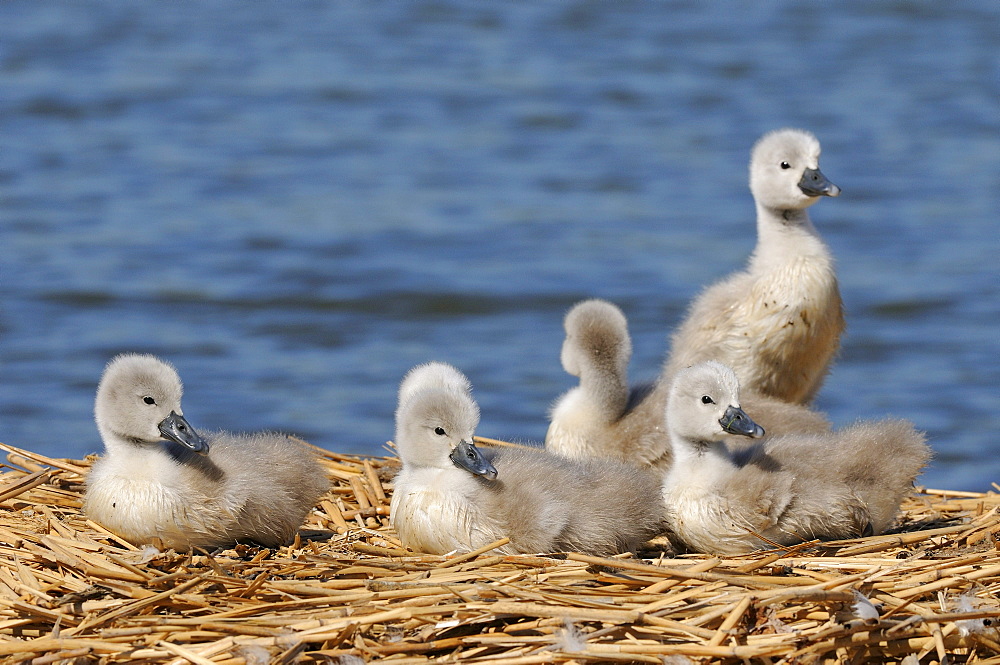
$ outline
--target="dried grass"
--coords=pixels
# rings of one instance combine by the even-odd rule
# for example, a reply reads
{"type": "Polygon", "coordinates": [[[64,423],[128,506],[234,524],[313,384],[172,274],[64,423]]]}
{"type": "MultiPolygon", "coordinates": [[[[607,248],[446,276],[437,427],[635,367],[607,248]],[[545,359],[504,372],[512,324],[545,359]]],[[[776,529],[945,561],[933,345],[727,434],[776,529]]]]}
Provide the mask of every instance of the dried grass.
{"type": "Polygon", "coordinates": [[[927,490],[906,501],[900,527],[891,535],[803,546],[736,558],[693,556],[670,558],[666,550],[644,552],[642,558],[606,559],[571,553],[561,556],[496,556],[488,550],[446,558],[405,551],[388,524],[388,498],[397,462],[391,458],[361,458],[325,453],[324,465],[334,484],[291,546],[275,550],[243,545],[221,552],[159,553],[127,544],[81,514],[82,481],[91,460],[56,460],[1,444],[8,456],[0,471],[0,662],[167,662],[172,663],[359,662],[385,659],[399,664],[456,661],[497,665],[611,662],[769,662],[773,663],[936,662],[1000,663],[1000,494],[927,490]],[[877,619],[858,591],[881,611],[877,619]]]}

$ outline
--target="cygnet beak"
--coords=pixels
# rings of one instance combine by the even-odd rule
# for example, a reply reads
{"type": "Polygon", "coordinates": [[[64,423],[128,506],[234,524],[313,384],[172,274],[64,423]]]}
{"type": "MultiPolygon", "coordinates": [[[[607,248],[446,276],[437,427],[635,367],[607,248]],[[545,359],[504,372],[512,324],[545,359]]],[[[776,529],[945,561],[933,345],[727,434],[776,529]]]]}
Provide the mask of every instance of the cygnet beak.
{"type": "Polygon", "coordinates": [[[816,169],[805,169],[798,185],[801,191],[808,196],[820,196],[824,195],[834,197],[839,196],[841,189],[831,182],[821,172],[818,168],[816,169]]]}
{"type": "Polygon", "coordinates": [[[450,458],[457,466],[466,470],[475,475],[484,477],[489,480],[496,480],[498,473],[494,466],[487,460],[473,443],[465,441],[461,441],[450,453],[450,458]]]}
{"type": "Polygon", "coordinates": [[[161,421],[157,427],[164,438],[180,444],[202,455],[207,455],[209,451],[209,446],[206,440],[195,431],[182,415],[171,410],[171,414],[161,421]]]}
{"type": "Polygon", "coordinates": [[[764,429],[753,421],[741,408],[733,406],[729,406],[724,415],[719,421],[724,431],[733,434],[747,436],[753,438],[761,438],[765,433],[764,429]]]}

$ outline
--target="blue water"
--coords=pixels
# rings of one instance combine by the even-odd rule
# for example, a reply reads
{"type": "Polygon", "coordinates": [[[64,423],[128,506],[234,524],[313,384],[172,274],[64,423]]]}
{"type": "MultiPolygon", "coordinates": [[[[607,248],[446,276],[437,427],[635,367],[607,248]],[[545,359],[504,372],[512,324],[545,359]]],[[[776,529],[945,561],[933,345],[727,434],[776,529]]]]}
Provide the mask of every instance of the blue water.
{"type": "Polygon", "coordinates": [[[500,3],[476,1],[212,3],[42,3],[12,0],[0,8],[0,440],[49,455],[78,457],[102,447],[91,417],[94,389],[106,360],[123,350],[153,352],[175,363],[185,381],[185,413],[196,428],[289,430],[331,450],[377,454],[392,435],[396,384],[408,368],[433,358],[453,362],[471,377],[483,412],[480,435],[540,441],[551,401],[574,383],[559,365],[563,313],[577,300],[595,295],[616,301],[631,319],[634,379],[655,376],[669,335],[693,293],[742,264],[756,240],[746,168],[750,146],[765,131],[788,125],[810,129],[823,143],[822,169],[845,193],[811,208],[812,219],[836,255],[849,324],[841,355],[817,402],[837,424],[890,414],[911,419],[928,434],[938,456],[921,482],[951,489],[985,490],[1000,479],[1000,30],[1000,2],[854,1],[823,8],[805,0],[774,3],[620,2],[500,3]]]}

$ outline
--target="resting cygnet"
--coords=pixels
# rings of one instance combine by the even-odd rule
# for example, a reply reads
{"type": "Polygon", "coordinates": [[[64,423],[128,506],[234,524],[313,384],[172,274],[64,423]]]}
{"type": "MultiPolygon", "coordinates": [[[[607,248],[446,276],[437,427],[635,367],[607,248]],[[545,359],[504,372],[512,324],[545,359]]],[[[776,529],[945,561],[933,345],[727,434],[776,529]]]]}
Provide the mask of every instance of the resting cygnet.
{"type": "Polygon", "coordinates": [[[595,457],[629,459],[635,463],[651,463],[662,456],[664,448],[657,440],[657,434],[636,440],[624,441],[619,430],[630,403],[642,401],[644,388],[629,389],[627,368],[632,352],[626,317],[618,307],[604,300],[592,299],[575,304],[564,318],[565,337],[561,352],[561,363],[566,372],[581,379],[579,385],[562,395],[553,406],[545,442],[546,449],[560,455],[577,458],[595,457]]]}
{"type": "MultiPolygon", "coordinates": [[[[550,452],[573,458],[612,458],[636,464],[654,466],[664,471],[669,468],[672,455],[665,423],[666,404],[669,386],[665,383],[629,389],[627,377],[627,367],[632,351],[626,318],[619,308],[607,301],[592,299],[578,303],[567,314],[564,324],[566,334],[561,353],[561,362],[567,373],[579,377],[580,383],[559,398],[553,407],[545,444],[550,452]]],[[[751,394],[744,399],[769,433],[815,433],[829,431],[830,425],[824,416],[803,406],[785,403],[773,398],[751,394]]],[[[743,446],[744,437],[731,437],[735,446],[743,446]]]]}
{"type": "Polygon", "coordinates": [[[756,203],[758,242],[746,270],[734,274],[703,291],[692,304],[686,318],[674,335],[665,373],[670,378],[684,368],[705,360],[717,360],[733,368],[745,389],[792,403],[807,404],[816,394],[839,347],[839,340],[844,327],[843,309],[831,254],[809,219],[806,209],[823,196],[839,196],[840,188],[829,182],[819,170],[820,144],[812,134],[801,130],[784,129],[765,134],[753,148],[750,165],[750,187],[756,203]]]}
{"type": "Polygon", "coordinates": [[[242,435],[219,432],[203,438],[186,422],[181,409],[182,384],[174,367],[151,355],[125,354],[112,359],[104,371],[96,396],[95,418],[106,449],[88,475],[83,511],[91,518],[133,544],[159,544],[164,547],[185,550],[192,547],[213,548],[229,545],[240,540],[252,540],[272,548],[288,542],[330,484],[315,454],[310,448],[285,435],[270,433],[242,435]]]}
{"type": "Polygon", "coordinates": [[[402,381],[396,417],[395,443],[403,466],[395,481],[390,518],[402,542],[411,549],[434,554],[473,550],[505,537],[511,541],[498,550],[507,553],[535,553],[571,550],[606,556],[635,548],[663,531],[663,510],[658,480],[652,474],[624,464],[609,462],[578,462],[536,450],[501,447],[481,452],[471,441],[480,416],[467,379],[456,369],[440,362],[416,366],[402,381]]]}
{"type": "Polygon", "coordinates": [[[778,437],[734,454],[721,442],[727,433],[759,438],[764,432],[740,407],[738,379],[731,369],[715,362],[706,362],[680,372],[673,383],[668,409],[674,464],[665,477],[663,490],[669,524],[677,539],[694,551],[724,554],[737,554],[772,545],[788,545],[813,539],[844,539],[880,533],[892,525],[902,499],[912,488],[913,480],[931,457],[924,436],[903,420],[861,422],[833,433],[778,437]]]}

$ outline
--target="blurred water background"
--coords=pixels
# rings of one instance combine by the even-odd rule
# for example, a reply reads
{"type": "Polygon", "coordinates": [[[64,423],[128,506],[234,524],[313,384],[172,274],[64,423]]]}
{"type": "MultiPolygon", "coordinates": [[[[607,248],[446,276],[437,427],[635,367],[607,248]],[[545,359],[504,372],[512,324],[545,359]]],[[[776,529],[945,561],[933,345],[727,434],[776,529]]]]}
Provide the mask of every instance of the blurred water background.
{"type": "Polygon", "coordinates": [[[421,0],[408,2],[0,2],[0,441],[54,456],[81,456],[102,448],[91,416],[94,389],[107,359],[125,350],[152,352],[174,362],[185,382],[185,413],[196,429],[289,430],[333,451],[380,454],[392,435],[396,386],[409,367],[434,358],[454,363],[470,376],[483,412],[480,435],[541,441],[551,401],[575,383],[559,366],[563,313],[577,300],[598,295],[618,303],[629,317],[635,350],[630,373],[637,380],[655,376],[670,332],[699,288],[742,265],[755,243],[753,205],[746,183],[749,148],[762,132],[788,125],[812,130],[823,143],[822,169],[845,193],[811,208],[813,221],[836,255],[849,324],[841,355],[816,404],[838,424],[890,414],[911,419],[928,433],[938,456],[921,482],[933,487],[984,491],[1000,479],[1000,31],[1000,2],[846,1],[824,8],[806,1],[757,3],[421,0]]]}

